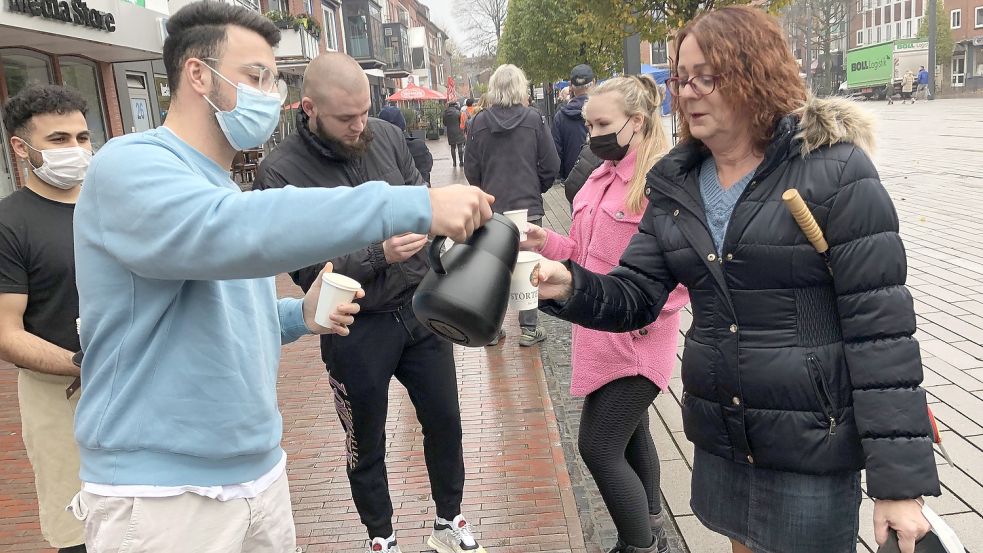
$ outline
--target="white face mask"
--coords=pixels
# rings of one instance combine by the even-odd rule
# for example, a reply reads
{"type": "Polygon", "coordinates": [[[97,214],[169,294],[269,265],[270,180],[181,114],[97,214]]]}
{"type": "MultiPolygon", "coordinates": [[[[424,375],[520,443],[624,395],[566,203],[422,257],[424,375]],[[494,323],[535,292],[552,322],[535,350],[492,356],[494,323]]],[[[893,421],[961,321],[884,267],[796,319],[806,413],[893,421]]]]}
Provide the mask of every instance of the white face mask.
{"type": "Polygon", "coordinates": [[[41,153],[43,162],[41,166],[33,169],[36,176],[44,182],[50,185],[63,190],[69,190],[81,185],[92,158],[92,152],[84,148],[77,146],[73,147],[39,150],[24,141],[33,150],[41,153]]]}

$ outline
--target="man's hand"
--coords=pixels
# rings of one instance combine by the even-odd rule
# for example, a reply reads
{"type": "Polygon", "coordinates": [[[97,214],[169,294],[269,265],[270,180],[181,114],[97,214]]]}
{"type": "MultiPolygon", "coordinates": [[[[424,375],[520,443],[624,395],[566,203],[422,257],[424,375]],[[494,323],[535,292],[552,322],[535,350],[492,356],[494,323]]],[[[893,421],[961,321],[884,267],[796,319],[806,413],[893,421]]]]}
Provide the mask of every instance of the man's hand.
{"type": "MultiPolygon", "coordinates": [[[[322,284],[322,277],[325,272],[332,272],[333,268],[332,263],[328,262],[319,274],[305,296],[303,303],[303,315],[306,326],[315,334],[335,334],[346,337],[350,332],[348,328],[354,321],[354,315],[360,311],[360,306],[355,303],[342,304],[328,317],[332,322],[331,327],[323,327],[314,321],[322,284]]],[[[360,289],[356,292],[355,299],[359,299],[365,296],[364,290],[360,289]]]]}
{"type": "Polygon", "coordinates": [[[539,288],[539,299],[564,301],[568,300],[572,294],[572,276],[569,270],[561,263],[547,260],[540,261],[538,270],[533,277],[533,284],[539,288]]]}
{"type": "Polygon", "coordinates": [[[382,246],[386,261],[390,264],[400,263],[406,261],[427,245],[427,236],[410,233],[404,234],[392,237],[383,242],[382,246]]]}
{"type": "Polygon", "coordinates": [[[915,543],[931,530],[931,526],[922,513],[920,501],[911,499],[905,500],[875,500],[874,519],[875,540],[880,545],[884,544],[888,538],[889,528],[893,528],[898,536],[898,542],[901,553],[914,553],[915,543]]]}
{"type": "Polygon", "coordinates": [[[493,215],[491,205],[495,201],[494,197],[483,192],[479,188],[465,185],[452,185],[429,190],[432,209],[432,220],[430,234],[436,236],[446,236],[457,242],[465,242],[472,233],[490,219],[493,215]]]}

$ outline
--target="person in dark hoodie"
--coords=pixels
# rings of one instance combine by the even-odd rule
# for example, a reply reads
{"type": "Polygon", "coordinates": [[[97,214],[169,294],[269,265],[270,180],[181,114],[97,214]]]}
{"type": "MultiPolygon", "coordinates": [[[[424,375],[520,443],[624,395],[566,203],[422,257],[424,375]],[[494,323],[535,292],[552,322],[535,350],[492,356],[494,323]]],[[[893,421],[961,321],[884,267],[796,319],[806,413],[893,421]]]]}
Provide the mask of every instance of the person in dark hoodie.
{"type": "Polygon", "coordinates": [[[458,102],[450,102],[445,110],[443,117],[443,123],[446,129],[446,136],[452,153],[453,166],[457,167],[459,163],[462,167],[464,163],[465,134],[461,126],[461,111],[458,102]]]}
{"type": "Polygon", "coordinates": [[[582,109],[588,97],[589,92],[594,82],[594,74],[592,68],[584,63],[573,68],[570,79],[570,94],[571,98],[555,115],[553,125],[553,139],[560,161],[559,180],[565,180],[577,162],[579,156],[586,142],[588,133],[582,113],[582,109]]]}
{"type": "MultiPolygon", "coordinates": [[[[465,174],[469,183],[495,196],[494,210],[498,213],[520,209],[528,209],[528,221],[540,226],[544,213],[542,194],[550,190],[559,169],[560,161],[549,130],[538,111],[528,106],[528,81],[522,70],[511,64],[499,66],[491,77],[487,94],[487,108],[474,117],[465,154],[465,174]]],[[[519,342],[520,346],[531,346],[546,339],[545,331],[538,327],[537,310],[520,312],[519,321],[522,332],[519,342]]]]}
{"type": "Polygon", "coordinates": [[[420,173],[424,181],[429,185],[431,182],[431,172],[433,165],[433,157],[424,141],[410,135],[406,131],[406,123],[405,118],[401,110],[396,107],[394,103],[380,111],[379,118],[396,126],[402,131],[408,148],[413,158],[415,166],[420,173]]]}
{"type": "MultiPolygon", "coordinates": [[[[411,304],[412,296],[427,270],[426,235],[405,234],[372,244],[366,249],[332,260],[335,272],[357,279],[366,291],[357,322],[349,326],[350,334],[342,339],[321,339],[321,349],[342,427],[346,431],[347,470],[355,506],[370,536],[370,553],[400,553],[392,523],[394,513],[385,466],[387,405],[389,384],[394,377],[407,389],[422,428],[424,454],[437,514],[427,546],[441,553],[483,553],[461,511],[465,475],[461,418],[452,345],[433,334],[416,319],[411,304]]],[[[424,185],[399,131],[393,125],[367,116],[371,105],[369,82],[357,62],[343,53],[328,53],[315,58],[306,71],[297,129],[264,160],[258,172],[255,188],[356,186],[365,181],[386,181],[391,185],[419,186],[424,185]]],[[[323,263],[290,273],[293,281],[307,291],[317,277],[323,263]]],[[[325,221],[325,232],[330,234],[332,221],[325,221]]]]}

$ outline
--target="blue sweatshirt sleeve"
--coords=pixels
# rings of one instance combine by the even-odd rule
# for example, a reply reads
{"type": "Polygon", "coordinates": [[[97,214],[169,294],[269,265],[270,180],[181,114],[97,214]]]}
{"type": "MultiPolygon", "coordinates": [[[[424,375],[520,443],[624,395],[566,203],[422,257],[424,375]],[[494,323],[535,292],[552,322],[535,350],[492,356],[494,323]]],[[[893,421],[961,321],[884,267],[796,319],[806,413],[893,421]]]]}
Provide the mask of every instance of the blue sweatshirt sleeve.
{"type": "Polygon", "coordinates": [[[285,345],[294,341],[303,336],[311,333],[307,327],[303,315],[303,298],[283,298],[278,301],[278,314],[280,323],[281,335],[281,345],[285,345]]]}
{"type": "Polygon", "coordinates": [[[140,277],[170,280],[214,280],[260,278],[287,272],[358,250],[370,244],[405,232],[428,234],[432,212],[426,187],[391,187],[381,182],[370,182],[354,188],[287,188],[244,193],[231,187],[218,166],[196,171],[175,152],[161,144],[133,142],[107,145],[92,161],[79,202],[95,202],[91,207],[96,216],[78,224],[95,224],[94,234],[102,240],[105,250],[140,277]],[[216,173],[210,179],[203,174],[209,171],[216,173]],[[130,169],[137,160],[140,169],[130,169]]]}

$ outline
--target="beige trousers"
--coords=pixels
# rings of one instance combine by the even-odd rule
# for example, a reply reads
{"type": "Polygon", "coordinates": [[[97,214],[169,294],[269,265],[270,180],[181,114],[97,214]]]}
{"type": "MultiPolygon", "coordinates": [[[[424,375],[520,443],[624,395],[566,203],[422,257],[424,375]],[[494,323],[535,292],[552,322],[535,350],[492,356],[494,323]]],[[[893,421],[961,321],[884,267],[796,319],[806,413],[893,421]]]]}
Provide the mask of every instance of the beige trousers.
{"type": "Polygon", "coordinates": [[[295,553],[297,546],[287,478],[285,472],[272,486],[255,498],[221,501],[190,493],[164,498],[104,497],[81,491],[72,504],[72,510],[79,519],[85,521],[87,552],[95,553],[295,553]]]}
{"type": "Polygon", "coordinates": [[[54,548],[72,547],[84,542],[84,527],[66,508],[81,486],[79,479],[79,454],[73,433],[74,417],[80,392],[76,392],[70,399],[66,399],[65,391],[75,378],[44,374],[25,369],[19,369],[18,380],[18,394],[24,444],[33,469],[38,499],[40,523],[43,537],[54,548]]]}

